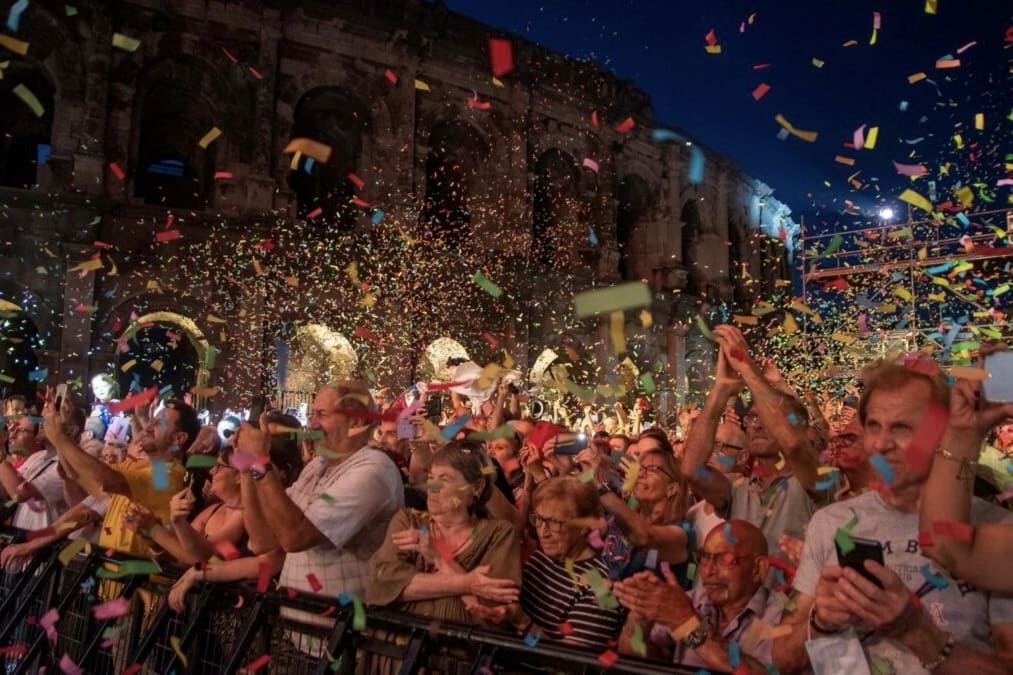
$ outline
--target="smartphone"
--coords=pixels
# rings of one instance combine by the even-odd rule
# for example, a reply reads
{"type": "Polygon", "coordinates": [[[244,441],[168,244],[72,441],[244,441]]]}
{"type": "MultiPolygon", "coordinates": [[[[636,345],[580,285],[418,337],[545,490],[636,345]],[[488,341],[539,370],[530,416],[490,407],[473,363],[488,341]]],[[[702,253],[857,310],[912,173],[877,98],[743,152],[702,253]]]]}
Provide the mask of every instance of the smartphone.
{"type": "Polygon", "coordinates": [[[440,397],[430,395],[426,402],[426,418],[437,425],[440,421],[442,412],[442,401],[440,397]]]}
{"type": "Polygon", "coordinates": [[[263,395],[258,395],[253,397],[249,414],[247,421],[254,427],[259,427],[259,419],[263,412],[266,404],[266,397],[263,395]]]}
{"type": "Polygon", "coordinates": [[[1013,351],[994,352],[985,357],[984,365],[988,375],[982,384],[982,391],[985,399],[990,402],[1013,402],[1013,351]]]}
{"type": "Polygon", "coordinates": [[[846,554],[842,552],[840,545],[835,539],[835,544],[839,564],[843,567],[849,567],[857,572],[881,589],[883,588],[883,583],[864,567],[864,560],[873,560],[882,565],[884,564],[883,549],[882,545],[879,541],[851,537],[855,547],[846,554]]]}
{"type": "Polygon", "coordinates": [[[57,384],[55,395],[54,403],[58,412],[61,409],[62,403],[67,394],[68,388],[68,383],[57,384]]]}
{"type": "Polygon", "coordinates": [[[411,419],[399,419],[397,422],[397,438],[404,440],[413,440],[419,437],[421,433],[421,428],[417,425],[412,423],[411,419]]]}
{"type": "Polygon", "coordinates": [[[558,441],[553,450],[556,455],[565,456],[574,456],[587,447],[588,443],[588,437],[582,433],[579,434],[565,433],[559,436],[560,441],[558,441]]]}
{"type": "Polygon", "coordinates": [[[195,480],[195,474],[193,469],[185,471],[183,482],[184,486],[190,490],[193,497],[197,500],[200,496],[198,493],[198,485],[199,481],[195,480]]]}

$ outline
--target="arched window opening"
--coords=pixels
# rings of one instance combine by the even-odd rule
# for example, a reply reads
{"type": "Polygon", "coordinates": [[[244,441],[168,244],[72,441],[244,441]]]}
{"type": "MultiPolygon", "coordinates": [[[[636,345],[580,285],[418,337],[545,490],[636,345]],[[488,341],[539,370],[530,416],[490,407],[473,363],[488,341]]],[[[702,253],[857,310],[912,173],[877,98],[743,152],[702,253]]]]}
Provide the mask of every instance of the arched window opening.
{"type": "Polygon", "coordinates": [[[22,61],[14,61],[3,72],[3,78],[0,82],[0,173],[0,185],[26,189],[33,187],[38,181],[38,167],[46,163],[51,151],[50,144],[54,104],[54,93],[52,85],[41,70],[22,61]]]}
{"type": "Polygon", "coordinates": [[[424,237],[440,240],[451,246],[462,244],[471,233],[471,217],[469,199],[475,177],[488,154],[488,148],[477,130],[464,122],[453,121],[439,124],[430,133],[426,163],[426,190],[424,203],[420,218],[420,229],[424,237]]]}
{"type": "Polygon", "coordinates": [[[207,207],[215,169],[215,159],[222,140],[211,143],[205,150],[196,142],[216,125],[214,112],[193,92],[173,82],[157,81],[148,87],[142,103],[137,168],[135,178],[135,196],[143,198],[145,203],[184,209],[202,209],[207,207]]]}
{"type": "Polygon", "coordinates": [[[280,350],[277,381],[281,396],[281,402],[284,409],[298,408],[301,404],[310,402],[318,389],[325,384],[354,378],[358,365],[358,357],[350,341],[342,334],[322,324],[304,324],[296,328],[290,339],[284,341],[284,347],[280,350]]]}
{"type": "Polygon", "coordinates": [[[371,113],[359,98],[344,89],[335,87],[318,87],[304,94],[295,108],[292,138],[308,138],[331,147],[331,155],[325,164],[306,156],[300,157],[288,176],[289,187],[296,193],[298,217],[303,218],[313,214],[311,221],[318,226],[330,228],[352,229],[360,209],[353,204],[355,188],[348,174],[356,172],[363,147],[364,137],[372,128],[371,113]]]}
{"type": "Polygon", "coordinates": [[[36,350],[42,348],[42,341],[36,326],[25,312],[13,310],[0,311],[0,376],[0,400],[13,396],[24,396],[27,401],[34,401],[37,383],[31,374],[38,371],[39,363],[36,350]]]}
{"type": "Polygon", "coordinates": [[[127,350],[119,354],[117,376],[121,393],[125,395],[155,386],[160,392],[167,387],[171,387],[173,397],[181,397],[197,384],[201,361],[197,349],[186,332],[179,326],[165,321],[140,323],[132,329],[126,342],[127,350]]]}
{"type": "Polygon", "coordinates": [[[558,254],[567,247],[573,234],[573,226],[578,214],[578,205],[577,201],[580,178],[580,174],[572,156],[557,149],[552,149],[543,153],[536,164],[534,184],[533,215],[533,251],[536,261],[546,266],[558,263],[558,254]]]}
{"type": "Polygon", "coordinates": [[[638,252],[634,241],[645,234],[637,231],[639,223],[650,207],[650,190],[646,181],[638,175],[627,175],[620,180],[617,192],[618,198],[617,209],[616,238],[619,255],[620,275],[625,280],[634,280],[637,275],[636,257],[638,252]]]}

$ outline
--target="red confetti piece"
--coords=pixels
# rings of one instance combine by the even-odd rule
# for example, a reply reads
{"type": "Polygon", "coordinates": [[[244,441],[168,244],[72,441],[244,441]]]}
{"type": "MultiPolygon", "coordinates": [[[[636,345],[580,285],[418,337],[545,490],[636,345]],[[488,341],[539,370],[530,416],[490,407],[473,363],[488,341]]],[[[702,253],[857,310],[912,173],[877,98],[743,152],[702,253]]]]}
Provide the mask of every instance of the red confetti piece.
{"type": "Polygon", "coordinates": [[[318,579],[315,574],[309,573],[306,578],[310,586],[314,593],[318,593],[322,590],[323,586],[321,582],[318,579]]]}
{"type": "Polygon", "coordinates": [[[353,197],[352,201],[354,205],[364,208],[371,208],[372,206],[370,203],[357,197],[353,197]]]}
{"type": "Polygon", "coordinates": [[[264,667],[270,662],[271,658],[269,654],[264,654],[259,657],[245,666],[246,673],[252,673],[264,667]]]}
{"type": "Polygon", "coordinates": [[[155,241],[162,243],[179,239],[182,237],[182,233],[178,230],[170,230],[161,232],[155,234],[155,241]]]}
{"type": "Polygon", "coordinates": [[[361,190],[364,186],[364,181],[353,172],[349,172],[347,175],[348,180],[354,185],[356,190],[361,190]]]}
{"type": "Polygon", "coordinates": [[[214,180],[232,179],[233,175],[231,172],[224,171],[216,171],[214,174],[214,180]]]}
{"type": "Polygon", "coordinates": [[[598,656],[598,661],[607,668],[613,666],[617,661],[619,657],[618,653],[612,649],[608,649],[598,656]]]}
{"type": "Polygon", "coordinates": [[[10,655],[16,658],[22,658],[27,652],[27,645],[23,644],[17,644],[8,646],[0,647],[0,655],[10,655]]]}
{"type": "Polygon", "coordinates": [[[632,117],[628,117],[625,119],[614,128],[619,133],[627,133],[633,129],[635,125],[635,122],[632,117]]]}
{"type": "Polygon", "coordinates": [[[108,404],[108,409],[110,414],[114,415],[127,410],[132,410],[137,407],[145,404],[154,399],[155,395],[157,394],[158,388],[153,386],[143,391],[125,398],[119,401],[114,401],[108,404]]]}
{"type": "Polygon", "coordinates": [[[125,179],[125,175],[124,171],[120,168],[116,162],[109,163],[109,168],[118,181],[122,181],[125,179]]]}
{"type": "Polygon", "coordinates": [[[259,242],[257,246],[262,250],[267,253],[271,252],[275,247],[275,245],[272,240],[268,239],[264,239],[259,242]]]}
{"type": "Polygon", "coordinates": [[[933,532],[937,534],[949,536],[964,542],[970,542],[973,538],[974,528],[970,524],[951,521],[937,521],[933,523],[933,532]]]}
{"type": "Polygon", "coordinates": [[[948,424],[949,413],[947,407],[935,401],[930,407],[921,426],[916,430],[907,447],[905,461],[919,475],[927,473],[932,460],[933,452],[938,445],[948,424]]]}
{"type": "Polygon", "coordinates": [[[260,562],[258,568],[258,576],[256,589],[258,593],[265,593],[267,590],[272,576],[270,566],[265,562],[260,562]]]}
{"type": "Polygon", "coordinates": [[[498,78],[510,72],[514,69],[514,65],[512,49],[512,43],[508,40],[500,38],[490,38],[488,42],[491,67],[493,76],[498,78]]]}
{"type": "Polygon", "coordinates": [[[772,64],[766,63],[762,64],[756,64],[752,66],[753,70],[762,70],[767,68],[772,64]]]}
{"type": "Polygon", "coordinates": [[[913,606],[918,610],[922,610],[922,603],[920,597],[913,592],[910,599],[913,606]]]}
{"type": "Polygon", "coordinates": [[[289,587],[285,589],[289,599],[293,599],[297,597],[298,593],[298,590],[294,588],[290,587],[289,587]]]}
{"type": "Polygon", "coordinates": [[[364,326],[356,326],[353,332],[353,334],[361,339],[371,341],[380,344],[382,343],[381,339],[373,332],[364,326]]]}
{"type": "Polygon", "coordinates": [[[598,115],[596,110],[594,110],[591,114],[591,120],[594,127],[597,128],[599,127],[599,120],[598,115]]]}
{"type": "Polygon", "coordinates": [[[312,220],[322,215],[322,208],[318,207],[317,208],[308,213],[306,217],[308,220],[312,220]]]}
{"type": "Polygon", "coordinates": [[[399,81],[398,76],[394,72],[387,68],[384,73],[387,80],[393,85],[397,85],[399,81]]]}
{"type": "Polygon", "coordinates": [[[771,87],[765,83],[761,83],[753,90],[752,95],[754,100],[758,101],[770,91],[771,87]]]}
{"type": "Polygon", "coordinates": [[[465,380],[467,381],[441,382],[431,382],[427,384],[426,389],[431,392],[436,391],[448,390],[454,387],[466,386],[470,384],[475,380],[465,380]]]}
{"type": "Polygon", "coordinates": [[[717,40],[715,30],[712,28],[705,36],[705,40],[708,45],[712,46],[717,44],[717,40]]]}
{"type": "Polygon", "coordinates": [[[230,53],[227,49],[223,48],[222,47],[222,51],[231,62],[231,63],[236,64],[238,63],[238,59],[230,53]]]}
{"type": "Polygon", "coordinates": [[[337,609],[333,604],[325,610],[319,614],[323,617],[329,617],[335,614],[337,609]]]}
{"type": "Polygon", "coordinates": [[[470,108],[478,110],[486,111],[491,109],[491,103],[487,101],[481,101],[477,98],[473,97],[467,99],[467,103],[470,108]]]}
{"type": "Polygon", "coordinates": [[[934,539],[932,533],[927,531],[920,531],[918,537],[918,541],[919,545],[922,549],[927,548],[934,546],[934,539]]]}
{"type": "Polygon", "coordinates": [[[730,349],[729,355],[734,359],[738,361],[743,361],[746,357],[745,353],[741,350],[737,348],[730,349]]]}
{"type": "Polygon", "coordinates": [[[97,240],[93,242],[93,246],[100,248],[109,249],[113,248],[113,245],[105,242],[97,240]]]}
{"type": "Polygon", "coordinates": [[[499,342],[494,336],[487,332],[483,333],[483,337],[490,345],[493,349],[497,349],[499,345],[499,342]]]}
{"type": "Polygon", "coordinates": [[[558,625],[558,629],[561,635],[571,635],[573,632],[573,626],[568,622],[564,622],[558,625]]]}
{"type": "Polygon", "coordinates": [[[248,67],[248,70],[252,76],[258,80],[264,79],[264,76],[257,70],[252,67],[248,67]]]}

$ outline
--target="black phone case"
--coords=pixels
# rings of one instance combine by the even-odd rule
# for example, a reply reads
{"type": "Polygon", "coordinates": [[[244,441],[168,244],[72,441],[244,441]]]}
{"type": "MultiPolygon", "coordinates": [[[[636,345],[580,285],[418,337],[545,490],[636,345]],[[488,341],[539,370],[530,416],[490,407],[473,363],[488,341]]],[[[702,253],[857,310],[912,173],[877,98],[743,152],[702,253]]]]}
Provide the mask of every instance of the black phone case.
{"type": "Polygon", "coordinates": [[[882,565],[884,564],[882,545],[877,541],[858,538],[852,538],[855,548],[846,554],[842,553],[840,546],[835,543],[839,564],[843,567],[848,567],[856,571],[878,587],[883,588],[882,582],[864,567],[864,560],[873,560],[882,565]]]}

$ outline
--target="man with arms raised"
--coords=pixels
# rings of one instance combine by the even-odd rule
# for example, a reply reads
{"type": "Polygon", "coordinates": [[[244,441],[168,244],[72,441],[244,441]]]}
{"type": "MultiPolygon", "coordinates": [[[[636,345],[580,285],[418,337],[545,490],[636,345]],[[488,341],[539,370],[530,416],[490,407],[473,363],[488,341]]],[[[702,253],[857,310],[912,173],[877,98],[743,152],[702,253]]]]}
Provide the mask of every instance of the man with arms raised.
{"type": "MultiPolygon", "coordinates": [[[[871,458],[880,455],[888,467],[881,492],[872,491],[819,510],[811,520],[794,584],[796,609],[786,620],[793,632],[774,644],[774,662],[783,673],[806,669],[812,655],[816,672],[863,672],[865,654],[890,661],[895,673],[1009,673],[1013,667],[1013,598],[988,594],[933,568],[921,549],[918,509],[932,461],[950,462],[947,449],[938,445],[946,425],[949,388],[936,363],[923,355],[905,359],[905,364],[881,363],[868,372],[858,412],[864,428],[864,447],[871,458]],[[840,567],[834,541],[854,544],[855,539],[872,540],[872,546],[881,547],[885,566],[869,559],[861,562],[875,583],[850,567],[840,567]]],[[[981,500],[976,501],[973,522],[1010,521],[1011,515],[981,500]]]]}

